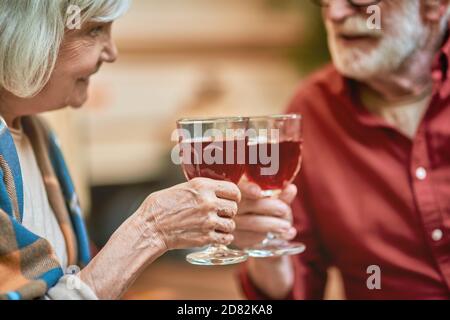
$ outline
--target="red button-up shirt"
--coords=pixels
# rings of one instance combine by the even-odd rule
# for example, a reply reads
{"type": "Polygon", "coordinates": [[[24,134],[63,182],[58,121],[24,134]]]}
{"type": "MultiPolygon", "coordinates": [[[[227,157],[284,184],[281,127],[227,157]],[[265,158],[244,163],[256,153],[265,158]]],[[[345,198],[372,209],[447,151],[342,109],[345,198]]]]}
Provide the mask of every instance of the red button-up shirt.
{"type": "MultiPolygon", "coordinates": [[[[299,299],[319,299],[323,297],[327,268],[332,265],[337,266],[342,273],[347,299],[450,299],[450,69],[450,41],[445,44],[437,58],[433,68],[434,89],[432,101],[414,139],[410,139],[381,118],[368,112],[361,104],[354,90],[354,83],[344,78],[331,66],[314,75],[299,89],[288,111],[304,114],[304,157],[302,170],[296,182],[299,189],[299,196],[293,204],[295,223],[299,233],[296,240],[304,242],[308,248],[303,254],[292,257],[296,277],[293,290],[288,298],[299,299]],[[367,270],[369,266],[379,266],[381,289],[368,289],[367,279],[374,273],[367,270]]],[[[252,283],[244,267],[240,277],[245,294],[251,299],[266,298],[252,283]]]]}

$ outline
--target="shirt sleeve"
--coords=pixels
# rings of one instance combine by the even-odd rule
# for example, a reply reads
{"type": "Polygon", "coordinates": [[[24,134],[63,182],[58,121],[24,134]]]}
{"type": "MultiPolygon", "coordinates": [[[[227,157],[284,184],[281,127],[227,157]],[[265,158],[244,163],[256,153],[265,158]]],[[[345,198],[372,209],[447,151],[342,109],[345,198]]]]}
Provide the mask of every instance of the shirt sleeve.
{"type": "Polygon", "coordinates": [[[295,226],[298,231],[297,241],[303,242],[306,246],[305,252],[299,255],[294,256],[295,281],[292,295],[294,299],[323,299],[327,278],[327,272],[330,265],[329,258],[322,244],[318,229],[315,223],[314,216],[314,210],[310,202],[310,198],[305,187],[301,189],[302,183],[298,183],[297,186],[299,191],[299,195],[294,202],[292,206],[295,226]]]}
{"type": "Polygon", "coordinates": [[[98,300],[98,298],[92,289],[85,283],[76,275],[64,275],[57,283],[57,284],[48,291],[44,298],[46,300],[98,300]]]}

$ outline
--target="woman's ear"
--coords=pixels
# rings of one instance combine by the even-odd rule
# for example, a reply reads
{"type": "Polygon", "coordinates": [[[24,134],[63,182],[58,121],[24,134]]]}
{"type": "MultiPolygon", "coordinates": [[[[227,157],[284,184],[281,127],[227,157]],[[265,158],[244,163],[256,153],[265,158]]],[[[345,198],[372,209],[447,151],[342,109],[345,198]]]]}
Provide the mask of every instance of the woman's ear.
{"type": "Polygon", "coordinates": [[[422,4],[422,10],[423,16],[426,21],[430,23],[440,23],[442,17],[446,15],[449,10],[449,0],[421,0],[422,4]]]}

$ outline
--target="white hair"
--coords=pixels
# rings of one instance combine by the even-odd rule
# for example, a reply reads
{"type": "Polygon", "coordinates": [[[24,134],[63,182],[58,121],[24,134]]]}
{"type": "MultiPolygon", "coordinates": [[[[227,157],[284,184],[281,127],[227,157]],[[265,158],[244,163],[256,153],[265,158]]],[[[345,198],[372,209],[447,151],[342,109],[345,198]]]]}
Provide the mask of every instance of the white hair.
{"type": "Polygon", "coordinates": [[[66,28],[66,21],[68,17],[68,10],[70,6],[78,6],[81,11],[81,23],[88,21],[103,22],[109,22],[115,20],[127,11],[131,0],[4,0],[0,0],[0,91],[4,89],[19,97],[31,97],[39,93],[47,83],[54,68],[66,28]]]}

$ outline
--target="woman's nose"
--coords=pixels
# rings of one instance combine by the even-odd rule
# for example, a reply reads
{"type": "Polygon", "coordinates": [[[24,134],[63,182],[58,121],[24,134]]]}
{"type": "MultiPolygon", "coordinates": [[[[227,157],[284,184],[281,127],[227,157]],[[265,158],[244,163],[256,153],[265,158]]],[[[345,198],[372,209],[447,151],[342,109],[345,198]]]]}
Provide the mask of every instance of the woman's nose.
{"type": "Polygon", "coordinates": [[[105,46],[101,56],[102,61],[109,63],[112,63],[116,61],[117,60],[118,52],[117,48],[115,44],[112,40],[113,39],[109,39],[105,46]]]}
{"type": "Polygon", "coordinates": [[[325,9],[326,11],[326,17],[331,21],[335,23],[341,23],[345,21],[348,17],[353,15],[356,13],[356,9],[346,0],[331,0],[329,6],[325,9]]]}

